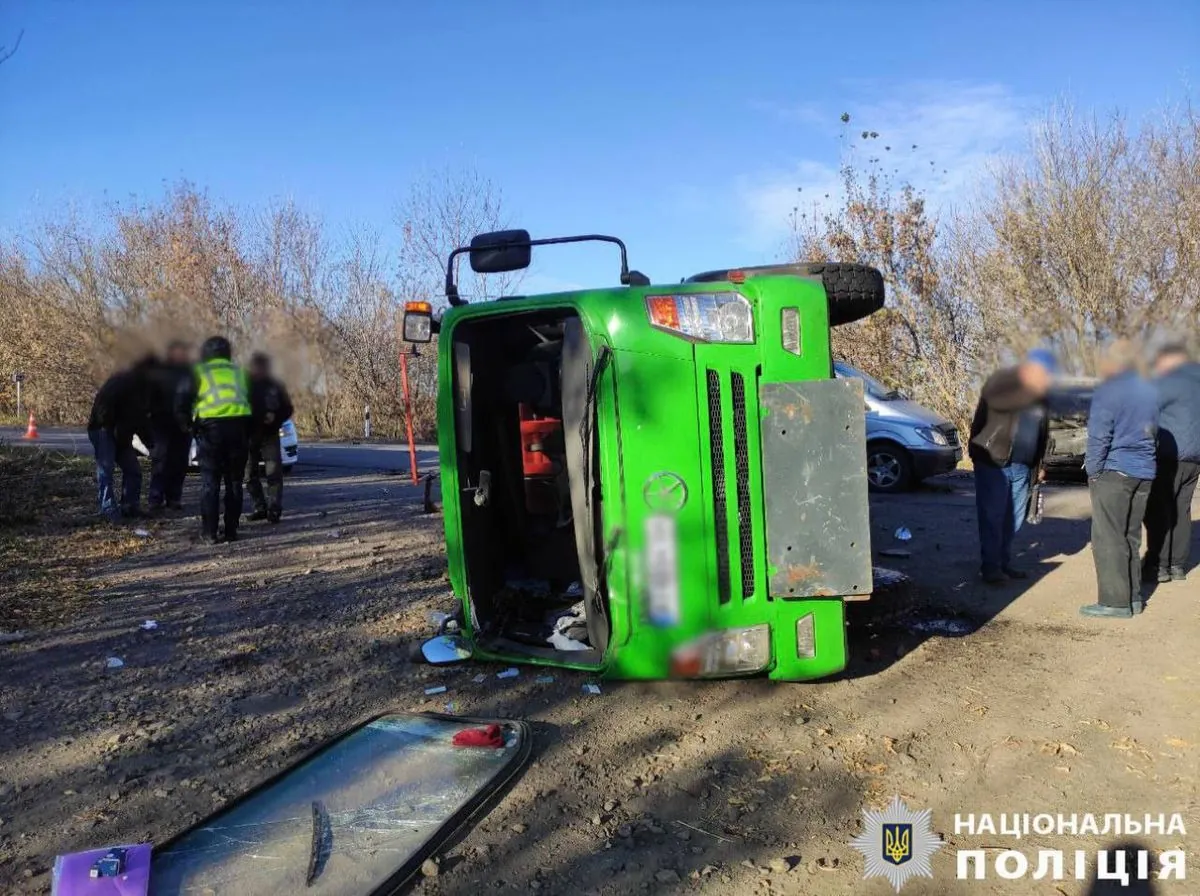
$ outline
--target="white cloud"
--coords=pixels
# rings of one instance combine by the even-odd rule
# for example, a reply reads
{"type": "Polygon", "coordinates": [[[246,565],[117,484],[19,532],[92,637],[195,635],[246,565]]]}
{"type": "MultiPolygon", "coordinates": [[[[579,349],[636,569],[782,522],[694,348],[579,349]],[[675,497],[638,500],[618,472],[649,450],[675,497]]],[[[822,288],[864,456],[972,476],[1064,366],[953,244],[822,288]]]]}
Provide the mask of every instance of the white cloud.
{"type": "Polygon", "coordinates": [[[850,85],[856,97],[872,92],[872,99],[821,108],[810,103],[787,106],[759,103],[754,106],[782,122],[821,128],[830,134],[823,157],[798,158],[790,167],[740,177],[734,187],[741,218],[741,243],[760,252],[778,250],[787,237],[792,209],[817,213],[837,202],[841,193],[838,166],[847,157],[860,165],[878,157],[881,169],[896,181],[907,181],[924,190],[934,209],[963,196],[997,157],[1013,148],[1025,134],[1030,111],[1030,103],[1003,86],[940,82],[919,82],[883,89],[871,84],[850,85]],[[862,131],[878,133],[877,138],[862,140],[862,131]],[[841,113],[850,113],[849,124],[840,125],[841,113]]]}

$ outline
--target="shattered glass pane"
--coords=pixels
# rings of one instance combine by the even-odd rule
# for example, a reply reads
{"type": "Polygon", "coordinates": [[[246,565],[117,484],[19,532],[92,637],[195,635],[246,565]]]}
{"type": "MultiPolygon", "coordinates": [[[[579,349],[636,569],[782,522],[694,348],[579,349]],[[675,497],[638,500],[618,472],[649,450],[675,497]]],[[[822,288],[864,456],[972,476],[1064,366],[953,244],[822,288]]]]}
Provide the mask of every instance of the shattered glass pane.
{"type": "Polygon", "coordinates": [[[459,747],[451,741],[461,731],[479,727],[479,723],[399,714],[382,717],[356,730],[266,788],[187,834],[163,851],[154,851],[150,891],[158,896],[180,894],[281,896],[303,892],[315,895],[367,896],[398,872],[448,820],[509,765],[521,751],[521,730],[508,724],[502,726],[503,747],[459,747]]]}

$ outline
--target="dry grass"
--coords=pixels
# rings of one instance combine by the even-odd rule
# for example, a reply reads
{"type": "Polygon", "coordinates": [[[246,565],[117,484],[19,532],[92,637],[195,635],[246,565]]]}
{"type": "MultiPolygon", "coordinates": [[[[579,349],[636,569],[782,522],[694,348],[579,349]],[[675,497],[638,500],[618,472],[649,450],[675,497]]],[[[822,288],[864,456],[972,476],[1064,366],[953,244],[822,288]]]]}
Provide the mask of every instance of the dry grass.
{"type": "Polygon", "coordinates": [[[74,617],[80,609],[94,600],[102,583],[93,577],[92,570],[139,550],[143,543],[128,530],[102,522],[97,513],[92,459],[68,456],[38,449],[0,445],[0,632],[52,626],[74,617]]]}

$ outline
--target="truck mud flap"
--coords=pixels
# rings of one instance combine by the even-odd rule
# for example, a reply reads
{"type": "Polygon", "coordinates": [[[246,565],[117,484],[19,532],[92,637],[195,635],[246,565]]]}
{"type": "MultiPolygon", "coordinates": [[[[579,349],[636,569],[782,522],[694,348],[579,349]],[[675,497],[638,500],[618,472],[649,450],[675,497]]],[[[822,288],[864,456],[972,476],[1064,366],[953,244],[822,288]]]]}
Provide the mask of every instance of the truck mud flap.
{"type": "Polygon", "coordinates": [[[762,414],[762,455],[770,595],[776,598],[851,597],[867,595],[873,590],[865,444],[864,400],[861,380],[848,378],[762,385],[760,395],[762,414]]]}
{"type": "Polygon", "coordinates": [[[317,896],[387,896],[405,891],[426,859],[483,814],[528,761],[532,745],[529,727],[522,722],[394,712],[367,719],[153,851],[150,892],[157,896],[209,892],[282,896],[308,892],[317,896]],[[455,738],[468,731],[472,745],[456,745],[455,738]]]}

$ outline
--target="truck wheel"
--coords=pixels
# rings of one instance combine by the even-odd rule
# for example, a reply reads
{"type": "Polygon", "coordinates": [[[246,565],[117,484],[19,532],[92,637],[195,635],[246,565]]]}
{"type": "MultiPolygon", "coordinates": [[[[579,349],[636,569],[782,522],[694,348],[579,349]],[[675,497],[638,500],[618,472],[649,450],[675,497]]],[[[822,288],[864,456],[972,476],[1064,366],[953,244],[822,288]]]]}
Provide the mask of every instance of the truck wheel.
{"type": "Polygon", "coordinates": [[[871,266],[848,263],[814,263],[801,266],[811,275],[821,277],[828,298],[830,326],[839,326],[862,319],[884,307],[885,287],[881,272],[871,266]]]}
{"type": "Polygon", "coordinates": [[[882,274],[875,268],[863,264],[818,262],[820,263],[795,263],[754,266],[705,272],[688,278],[683,282],[717,282],[726,280],[733,269],[747,276],[773,276],[783,275],[820,277],[827,295],[830,326],[838,326],[860,320],[883,308],[885,300],[885,288],[882,274]]]}
{"type": "Polygon", "coordinates": [[[913,483],[913,465],[908,452],[902,447],[892,442],[881,441],[868,444],[867,451],[867,466],[868,484],[871,491],[882,493],[897,493],[909,490],[913,483]]]}

